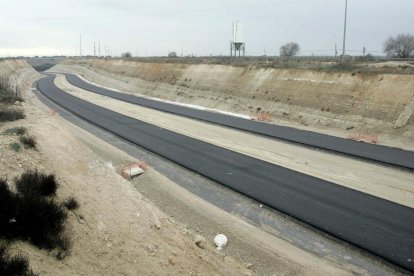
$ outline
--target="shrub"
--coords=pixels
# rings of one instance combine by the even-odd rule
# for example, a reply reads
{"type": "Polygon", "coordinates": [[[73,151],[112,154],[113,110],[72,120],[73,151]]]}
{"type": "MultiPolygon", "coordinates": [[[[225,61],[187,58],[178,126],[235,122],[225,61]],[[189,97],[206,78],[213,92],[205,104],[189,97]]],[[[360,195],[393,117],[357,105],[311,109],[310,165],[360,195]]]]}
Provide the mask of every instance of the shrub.
{"type": "Polygon", "coordinates": [[[13,193],[9,188],[5,180],[0,180],[0,236],[10,239],[15,239],[28,240],[33,244],[42,248],[53,248],[58,247],[66,250],[70,247],[70,242],[64,234],[64,223],[67,217],[67,213],[65,207],[51,199],[44,196],[54,194],[58,185],[57,185],[54,175],[47,175],[41,174],[36,171],[23,174],[16,182],[17,194],[13,193]]]}
{"type": "Polygon", "coordinates": [[[24,135],[26,132],[26,128],[24,127],[16,127],[8,129],[3,132],[4,135],[24,135]]]}
{"type": "Polygon", "coordinates": [[[11,257],[7,254],[5,246],[0,246],[0,275],[8,275],[12,276],[16,275],[21,276],[33,276],[37,275],[29,268],[29,262],[27,258],[19,254],[11,257]]]}
{"type": "Polygon", "coordinates": [[[21,148],[20,144],[19,144],[15,142],[14,142],[10,144],[10,147],[13,151],[18,152],[22,149],[21,148]]]}
{"type": "Polygon", "coordinates": [[[71,196],[67,198],[63,203],[65,207],[69,210],[73,210],[79,208],[79,204],[76,198],[72,196],[71,196]]]}
{"type": "Polygon", "coordinates": [[[58,183],[56,179],[55,175],[51,174],[47,175],[39,172],[37,170],[33,171],[28,171],[22,174],[20,177],[15,179],[16,188],[19,193],[23,196],[30,196],[34,195],[45,196],[50,196],[55,195],[58,187],[58,183]]]}
{"type": "Polygon", "coordinates": [[[19,198],[16,210],[14,228],[14,232],[17,236],[15,237],[25,240],[30,240],[35,245],[42,248],[53,248],[58,247],[62,244],[64,225],[67,215],[65,208],[60,204],[57,203],[53,200],[46,199],[35,195],[31,196],[17,197],[19,198]]]}
{"type": "Polygon", "coordinates": [[[15,213],[14,210],[14,206],[16,206],[16,195],[10,191],[6,181],[4,179],[0,179],[0,234],[5,234],[9,232],[10,230],[10,225],[11,227],[10,220],[14,218],[15,213]]]}
{"type": "Polygon", "coordinates": [[[4,90],[0,90],[0,103],[11,104],[15,103],[17,101],[23,102],[25,100],[18,96],[17,96],[13,93],[4,90]]]}
{"type": "Polygon", "coordinates": [[[36,148],[36,144],[37,144],[36,140],[34,136],[20,136],[19,140],[25,147],[26,148],[32,148],[32,149],[36,148]]]}
{"type": "Polygon", "coordinates": [[[25,118],[23,111],[19,110],[0,110],[0,122],[14,121],[25,118]]]}

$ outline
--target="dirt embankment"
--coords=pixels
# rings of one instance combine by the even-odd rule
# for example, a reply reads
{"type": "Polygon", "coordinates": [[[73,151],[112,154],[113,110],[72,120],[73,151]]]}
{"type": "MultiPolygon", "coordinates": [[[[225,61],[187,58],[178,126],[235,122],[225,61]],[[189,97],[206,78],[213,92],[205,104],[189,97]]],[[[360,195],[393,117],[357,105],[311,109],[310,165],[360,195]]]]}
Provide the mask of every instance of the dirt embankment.
{"type": "Polygon", "coordinates": [[[9,81],[10,88],[14,91],[17,85],[19,91],[22,91],[27,85],[31,85],[32,82],[40,77],[40,74],[33,69],[25,60],[0,60],[0,77],[4,79],[9,81]]]}
{"type": "Polygon", "coordinates": [[[339,132],[338,136],[345,136],[349,133],[360,133],[372,135],[380,135],[380,140],[398,137],[407,142],[414,137],[414,119],[412,114],[414,109],[414,75],[405,75],[345,72],[335,72],[331,73],[296,69],[270,69],[251,67],[240,67],[206,64],[192,65],[188,64],[148,63],[134,61],[89,59],[91,60],[67,60],[52,69],[56,71],[67,71],[76,72],[93,82],[125,91],[138,93],[160,98],[251,115],[265,114],[271,116],[273,122],[290,124],[306,128],[311,127],[325,131],[334,130],[339,132]]]}

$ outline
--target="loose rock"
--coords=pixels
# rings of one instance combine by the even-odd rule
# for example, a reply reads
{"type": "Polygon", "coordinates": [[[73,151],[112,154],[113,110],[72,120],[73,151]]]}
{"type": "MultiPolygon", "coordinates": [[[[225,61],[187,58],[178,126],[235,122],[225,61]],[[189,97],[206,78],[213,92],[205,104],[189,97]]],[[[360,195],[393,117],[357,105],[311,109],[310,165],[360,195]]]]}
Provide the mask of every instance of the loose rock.
{"type": "Polygon", "coordinates": [[[153,245],[147,245],[146,248],[149,253],[154,253],[156,251],[156,247],[153,245]]]}
{"type": "Polygon", "coordinates": [[[196,235],[194,239],[195,244],[196,244],[199,248],[204,249],[206,244],[206,239],[203,237],[199,235],[196,235]]]}

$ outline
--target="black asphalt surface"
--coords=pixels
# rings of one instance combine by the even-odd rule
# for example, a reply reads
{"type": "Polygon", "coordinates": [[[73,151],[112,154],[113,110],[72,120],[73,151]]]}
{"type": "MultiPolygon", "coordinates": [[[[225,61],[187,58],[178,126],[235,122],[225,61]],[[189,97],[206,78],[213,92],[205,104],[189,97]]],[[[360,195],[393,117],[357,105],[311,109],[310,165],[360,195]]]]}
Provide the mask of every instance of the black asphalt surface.
{"type": "Polygon", "coordinates": [[[61,90],[54,85],[53,81],[55,77],[50,75],[38,81],[37,89],[51,100],[84,119],[131,142],[241,193],[351,243],[367,250],[409,270],[414,271],[414,209],[356,191],[319,179],[225,149],[188,137],[155,126],[106,109],[75,97],[61,90]]]}
{"type": "Polygon", "coordinates": [[[212,112],[194,109],[182,106],[149,99],[133,95],[127,94],[96,86],[85,81],[73,74],[65,74],[69,83],[85,90],[131,103],[158,110],[221,125],[255,133],[279,139],[336,152],[401,167],[410,169],[414,169],[414,152],[400,149],[365,143],[298,129],[249,120],[212,112]]]}

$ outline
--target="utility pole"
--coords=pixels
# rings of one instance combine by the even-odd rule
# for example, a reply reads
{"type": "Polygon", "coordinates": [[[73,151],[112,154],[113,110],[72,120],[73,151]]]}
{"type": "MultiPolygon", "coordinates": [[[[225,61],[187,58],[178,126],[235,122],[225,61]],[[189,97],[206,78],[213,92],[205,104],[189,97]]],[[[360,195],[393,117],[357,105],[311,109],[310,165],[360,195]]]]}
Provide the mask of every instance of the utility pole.
{"type": "Polygon", "coordinates": [[[338,52],[337,48],[337,44],[335,42],[335,58],[337,58],[338,52]]]}
{"type": "Polygon", "coordinates": [[[96,57],[96,49],[95,40],[94,43],[94,57],[96,57]]]}
{"type": "Polygon", "coordinates": [[[342,60],[346,59],[345,58],[346,49],[345,51],[346,44],[346,34],[347,18],[347,0],[345,0],[345,12],[344,27],[343,44],[342,60]]]}
{"type": "Polygon", "coordinates": [[[80,52],[79,50],[80,54],[80,57],[82,57],[82,38],[80,33],[80,52]]]}
{"type": "Polygon", "coordinates": [[[98,49],[99,57],[101,57],[101,46],[99,45],[101,45],[99,40],[98,45],[98,49]]]}

